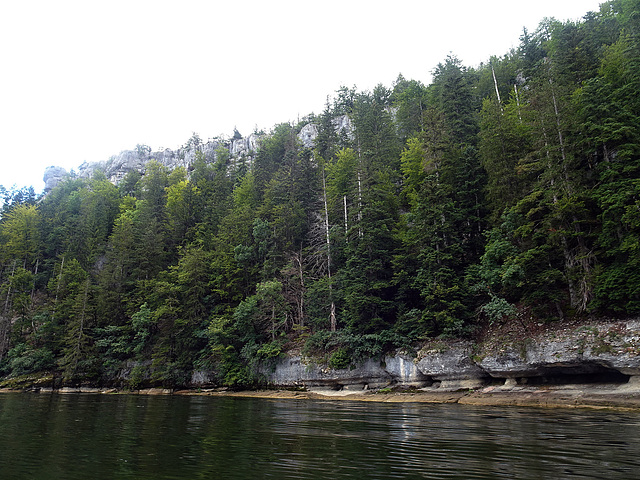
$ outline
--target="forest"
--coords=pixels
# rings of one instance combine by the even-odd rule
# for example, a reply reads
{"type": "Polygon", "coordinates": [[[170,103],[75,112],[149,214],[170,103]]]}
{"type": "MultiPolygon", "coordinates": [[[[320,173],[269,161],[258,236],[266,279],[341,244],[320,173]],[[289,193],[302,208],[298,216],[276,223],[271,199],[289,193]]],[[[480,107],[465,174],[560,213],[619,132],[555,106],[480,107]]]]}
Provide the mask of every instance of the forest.
{"type": "Polygon", "coordinates": [[[594,318],[628,317],[640,314],[640,0],[611,0],[575,23],[544,19],[535,32],[523,31],[519,46],[476,67],[466,67],[452,54],[434,68],[431,85],[399,76],[391,87],[379,85],[369,92],[343,86],[328,99],[323,113],[310,115],[298,124],[281,123],[261,137],[259,149],[251,165],[236,166],[222,148],[212,159],[202,153],[197,135],[190,140],[197,159],[189,170],[149,162],[143,174],[133,170],[116,186],[100,171],[88,179],[70,175],[47,195],[36,195],[32,188],[2,189],[3,201],[0,220],[0,376],[8,378],[48,371],[67,384],[121,382],[124,387],[188,385],[193,371],[213,371],[217,384],[235,388],[252,387],[261,383],[257,368],[288,352],[298,352],[339,368],[398,349],[409,351],[429,339],[470,337],[489,324],[520,321],[557,322],[594,318]],[[304,148],[296,135],[309,122],[319,130],[313,148],[304,148]],[[336,130],[335,119],[347,115],[353,129],[349,132],[336,130]]]}

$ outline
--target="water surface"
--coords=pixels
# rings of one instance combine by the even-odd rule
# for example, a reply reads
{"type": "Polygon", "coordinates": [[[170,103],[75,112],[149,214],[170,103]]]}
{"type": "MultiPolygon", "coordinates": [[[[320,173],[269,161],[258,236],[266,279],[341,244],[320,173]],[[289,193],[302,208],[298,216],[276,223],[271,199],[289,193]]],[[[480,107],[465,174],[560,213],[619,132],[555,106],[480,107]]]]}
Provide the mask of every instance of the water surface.
{"type": "Polygon", "coordinates": [[[0,479],[9,479],[325,479],[589,479],[640,479],[640,414],[605,411],[466,406],[454,405],[366,403],[362,402],[173,396],[20,394],[0,394],[0,479]]]}

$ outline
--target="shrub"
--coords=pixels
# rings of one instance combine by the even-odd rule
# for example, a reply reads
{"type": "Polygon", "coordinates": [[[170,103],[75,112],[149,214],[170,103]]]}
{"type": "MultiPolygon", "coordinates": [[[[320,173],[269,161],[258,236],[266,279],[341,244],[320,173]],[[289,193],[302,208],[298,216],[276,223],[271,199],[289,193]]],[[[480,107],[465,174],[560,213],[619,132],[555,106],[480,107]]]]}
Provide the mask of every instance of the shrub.
{"type": "Polygon", "coordinates": [[[351,356],[348,351],[346,347],[341,347],[332,353],[329,359],[329,366],[334,369],[344,369],[349,367],[351,363],[351,356]]]}
{"type": "Polygon", "coordinates": [[[11,376],[17,376],[47,370],[54,368],[55,364],[53,353],[49,350],[45,348],[33,349],[22,342],[10,350],[7,355],[8,359],[8,366],[11,376]]]}
{"type": "Polygon", "coordinates": [[[517,311],[516,307],[504,299],[493,294],[492,293],[490,302],[480,307],[481,312],[487,315],[491,323],[501,320],[502,318],[515,315],[517,311]]]}

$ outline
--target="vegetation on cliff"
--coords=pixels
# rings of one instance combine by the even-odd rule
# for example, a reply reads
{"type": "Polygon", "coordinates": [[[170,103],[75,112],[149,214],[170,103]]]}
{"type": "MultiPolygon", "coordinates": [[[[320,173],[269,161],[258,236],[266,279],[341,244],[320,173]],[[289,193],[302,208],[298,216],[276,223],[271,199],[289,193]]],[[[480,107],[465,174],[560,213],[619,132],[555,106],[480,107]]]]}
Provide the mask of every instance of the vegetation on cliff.
{"type": "Polygon", "coordinates": [[[476,68],[468,68],[452,55],[435,68],[431,86],[400,76],[390,88],[380,85],[368,92],[342,87],[322,113],[296,125],[280,124],[264,137],[251,168],[232,169],[224,154],[212,161],[200,151],[191,171],[150,162],[143,177],[131,171],[117,187],[98,172],[91,179],[69,178],[43,198],[37,198],[30,189],[6,192],[0,220],[0,375],[17,375],[46,370],[57,372],[68,381],[99,381],[127,368],[129,382],[184,385],[194,369],[213,370],[221,383],[233,386],[253,383],[253,366],[292,348],[329,352],[328,362],[339,365],[439,335],[465,336],[484,322],[513,321],[525,311],[546,322],[590,315],[634,315],[640,311],[640,1],[612,0],[577,23],[544,20],[535,32],[523,32],[519,47],[476,68]],[[302,146],[296,135],[310,121],[319,129],[313,150],[302,146]],[[334,118],[347,114],[353,130],[336,132],[334,118]]]}

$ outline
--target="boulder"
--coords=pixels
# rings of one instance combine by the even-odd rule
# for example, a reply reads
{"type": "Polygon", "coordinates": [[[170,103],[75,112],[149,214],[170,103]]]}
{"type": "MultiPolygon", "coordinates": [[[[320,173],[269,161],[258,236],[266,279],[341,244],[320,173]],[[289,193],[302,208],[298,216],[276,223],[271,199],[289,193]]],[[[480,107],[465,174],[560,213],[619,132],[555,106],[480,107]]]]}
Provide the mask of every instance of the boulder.
{"type": "Polygon", "coordinates": [[[45,169],[43,177],[43,181],[45,182],[45,186],[44,190],[46,194],[47,193],[57,186],[65,177],[68,173],[64,168],[57,166],[50,166],[45,169]]]}

